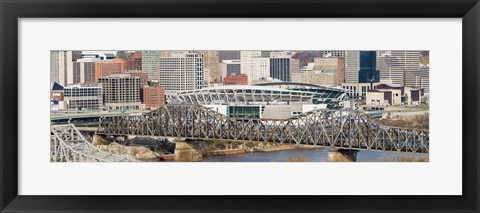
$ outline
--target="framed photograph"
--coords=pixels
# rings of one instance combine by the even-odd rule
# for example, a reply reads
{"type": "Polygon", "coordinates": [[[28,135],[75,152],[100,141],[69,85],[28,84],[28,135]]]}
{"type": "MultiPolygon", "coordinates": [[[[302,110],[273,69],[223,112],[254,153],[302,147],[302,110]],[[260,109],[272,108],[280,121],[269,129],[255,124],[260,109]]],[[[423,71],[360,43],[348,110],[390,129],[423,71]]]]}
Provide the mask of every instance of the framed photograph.
{"type": "Polygon", "coordinates": [[[286,1],[225,1],[215,0],[183,1],[99,1],[77,0],[49,1],[5,1],[1,2],[0,143],[0,212],[258,212],[479,212],[478,82],[479,30],[480,7],[477,0],[357,1],[286,1]]]}

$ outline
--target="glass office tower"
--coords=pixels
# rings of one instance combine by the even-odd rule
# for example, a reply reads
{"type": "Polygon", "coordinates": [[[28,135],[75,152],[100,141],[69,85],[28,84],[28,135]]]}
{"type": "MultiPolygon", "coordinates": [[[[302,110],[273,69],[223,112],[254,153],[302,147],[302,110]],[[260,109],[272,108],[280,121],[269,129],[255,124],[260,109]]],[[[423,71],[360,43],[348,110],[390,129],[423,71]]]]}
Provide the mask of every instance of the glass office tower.
{"type": "Polygon", "coordinates": [[[376,51],[360,51],[360,64],[359,79],[359,83],[370,83],[379,82],[380,79],[379,72],[376,68],[376,51]]]}

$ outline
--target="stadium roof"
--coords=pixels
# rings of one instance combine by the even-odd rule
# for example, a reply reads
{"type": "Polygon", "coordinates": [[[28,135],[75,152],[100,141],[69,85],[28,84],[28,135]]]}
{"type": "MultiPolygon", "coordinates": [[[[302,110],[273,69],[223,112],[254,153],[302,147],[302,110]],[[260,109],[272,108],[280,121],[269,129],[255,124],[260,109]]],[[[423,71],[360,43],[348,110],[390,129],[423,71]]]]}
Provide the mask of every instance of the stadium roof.
{"type": "Polygon", "coordinates": [[[344,90],[332,89],[324,87],[316,87],[310,88],[306,87],[282,88],[269,86],[253,85],[230,85],[226,86],[222,86],[205,88],[196,90],[182,91],[176,92],[175,99],[181,102],[192,104],[207,104],[223,102],[222,103],[238,104],[261,103],[269,104],[284,103],[293,103],[297,102],[315,104],[329,104],[336,103],[344,98],[345,94],[344,90]]]}
{"type": "Polygon", "coordinates": [[[321,89],[338,91],[341,92],[345,92],[345,90],[341,88],[329,87],[319,85],[311,84],[296,82],[271,82],[269,83],[265,83],[255,84],[255,86],[283,86],[281,85],[290,86],[298,86],[313,87],[321,89]]]}

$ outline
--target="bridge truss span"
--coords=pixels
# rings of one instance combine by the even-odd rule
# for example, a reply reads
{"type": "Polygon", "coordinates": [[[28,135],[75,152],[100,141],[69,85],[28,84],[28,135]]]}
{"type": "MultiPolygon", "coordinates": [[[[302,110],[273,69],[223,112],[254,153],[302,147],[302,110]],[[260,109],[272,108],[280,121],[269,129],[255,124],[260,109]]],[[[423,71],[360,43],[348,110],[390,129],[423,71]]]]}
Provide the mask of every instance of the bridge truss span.
{"type": "Polygon", "coordinates": [[[73,124],[66,125],[51,125],[51,162],[134,162],[139,161],[133,158],[117,155],[112,154],[108,152],[103,151],[97,148],[92,144],[85,139],[85,138],[73,124]]]}
{"type": "Polygon", "coordinates": [[[143,135],[180,137],[196,139],[210,139],[288,143],[304,144],[358,150],[374,150],[419,153],[429,153],[429,132],[426,130],[410,129],[385,126],[376,122],[365,113],[347,110],[315,110],[287,119],[230,118],[200,105],[166,105],[166,106],[142,115],[110,117],[102,118],[99,128],[96,133],[106,135],[143,135]]]}

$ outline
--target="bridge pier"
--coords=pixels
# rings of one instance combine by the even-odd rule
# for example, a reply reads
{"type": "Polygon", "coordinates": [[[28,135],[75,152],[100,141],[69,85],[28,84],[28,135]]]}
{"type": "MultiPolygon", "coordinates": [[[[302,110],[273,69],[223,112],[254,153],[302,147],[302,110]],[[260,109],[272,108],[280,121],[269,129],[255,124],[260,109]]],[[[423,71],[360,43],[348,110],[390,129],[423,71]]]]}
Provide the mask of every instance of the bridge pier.
{"type": "Polygon", "coordinates": [[[328,163],[329,162],[356,162],[356,161],[358,150],[339,149],[331,149],[333,150],[329,150],[327,158],[328,163]]]}
{"type": "Polygon", "coordinates": [[[174,160],[178,162],[188,162],[199,161],[202,159],[202,155],[185,141],[176,139],[177,140],[174,140],[175,145],[174,156],[174,160]]]}

